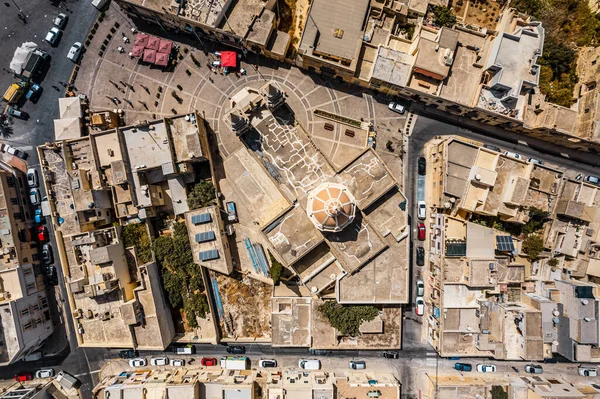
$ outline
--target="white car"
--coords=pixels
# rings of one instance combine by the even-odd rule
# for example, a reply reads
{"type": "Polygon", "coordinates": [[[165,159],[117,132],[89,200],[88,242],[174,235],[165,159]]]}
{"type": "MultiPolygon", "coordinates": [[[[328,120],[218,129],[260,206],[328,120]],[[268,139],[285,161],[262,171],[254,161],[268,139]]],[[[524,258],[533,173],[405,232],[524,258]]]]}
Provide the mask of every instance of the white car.
{"type": "Polygon", "coordinates": [[[479,364],[476,366],[476,370],[479,372],[485,373],[488,372],[495,372],[496,370],[496,366],[494,365],[479,364]]]}
{"type": "Polygon", "coordinates": [[[520,154],[513,152],[509,151],[505,151],[504,154],[505,156],[510,157],[517,159],[522,159],[522,156],[520,154]]]}
{"type": "Polygon", "coordinates": [[[75,42],[70,49],[67,55],[67,58],[73,62],[75,62],[75,63],[79,60],[81,53],[82,48],[82,44],[79,42],[75,42]]]}
{"type": "Polygon", "coordinates": [[[530,158],[529,157],[528,162],[531,163],[539,165],[543,165],[544,163],[544,162],[538,159],[534,158],[530,158]]]}
{"type": "Polygon", "coordinates": [[[53,369],[42,369],[35,372],[35,378],[49,378],[54,377],[55,373],[53,369]]]}
{"type": "Polygon", "coordinates": [[[158,358],[151,358],[151,360],[150,362],[152,366],[164,366],[169,364],[169,359],[166,357],[160,357],[158,358]]]}
{"type": "Polygon", "coordinates": [[[53,25],[59,29],[64,29],[65,26],[68,19],[68,17],[66,14],[62,13],[60,13],[54,20],[53,25]]]}
{"type": "Polygon", "coordinates": [[[419,219],[423,220],[426,218],[426,214],[427,208],[425,201],[418,201],[417,208],[417,215],[419,219]]]}
{"type": "Polygon", "coordinates": [[[578,370],[578,374],[582,376],[589,377],[598,377],[597,370],[595,367],[579,367],[578,370]]]}
{"type": "Polygon", "coordinates": [[[424,314],[424,301],[422,297],[417,297],[416,300],[415,314],[418,316],[423,316],[424,314]]]}
{"type": "Polygon", "coordinates": [[[394,102],[390,102],[388,106],[388,108],[392,111],[402,114],[405,112],[405,107],[399,104],[394,102]]]}
{"type": "Polygon", "coordinates": [[[58,43],[62,34],[62,31],[58,28],[53,26],[47,34],[44,40],[50,44],[52,46],[56,46],[58,43]]]}
{"type": "Polygon", "coordinates": [[[419,297],[423,297],[424,295],[424,285],[423,281],[419,280],[417,280],[416,285],[416,296],[419,297]]]}
{"type": "Polygon", "coordinates": [[[129,366],[132,367],[143,367],[147,365],[147,360],[144,358],[137,358],[129,360],[129,366]]]}
{"type": "Polygon", "coordinates": [[[176,367],[183,367],[185,364],[185,360],[183,359],[172,359],[170,362],[171,366],[176,367]]]}
{"type": "Polygon", "coordinates": [[[29,168],[27,171],[27,181],[30,188],[34,188],[39,186],[39,179],[37,171],[35,168],[29,168]]]}
{"type": "Polygon", "coordinates": [[[31,205],[39,205],[41,201],[41,198],[39,189],[35,188],[32,188],[30,191],[30,199],[31,205]]]}

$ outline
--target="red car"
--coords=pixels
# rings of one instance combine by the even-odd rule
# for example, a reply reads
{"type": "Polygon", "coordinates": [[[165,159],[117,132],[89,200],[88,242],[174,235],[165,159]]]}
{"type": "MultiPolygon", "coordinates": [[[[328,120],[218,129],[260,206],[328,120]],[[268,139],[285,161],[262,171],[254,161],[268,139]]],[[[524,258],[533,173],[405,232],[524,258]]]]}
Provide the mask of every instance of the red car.
{"type": "Polygon", "coordinates": [[[38,240],[41,242],[45,242],[49,240],[48,231],[46,227],[44,226],[39,226],[38,229],[38,240]]]}
{"type": "Polygon", "coordinates": [[[216,366],[217,364],[217,359],[215,358],[202,358],[201,363],[202,366],[216,366]]]}
{"type": "Polygon", "coordinates": [[[15,381],[20,382],[29,381],[33,379],[33,377],[32,373],[24,372],[19,373],[15,374],[14,379],[15,381]]]}
{"type": "Polygon", "coordinates": [[[426,237],[426,228],[424,224],[422,223],[421,222],[418,226],[418,239],[422,241],[424,241],[426,237]]]}

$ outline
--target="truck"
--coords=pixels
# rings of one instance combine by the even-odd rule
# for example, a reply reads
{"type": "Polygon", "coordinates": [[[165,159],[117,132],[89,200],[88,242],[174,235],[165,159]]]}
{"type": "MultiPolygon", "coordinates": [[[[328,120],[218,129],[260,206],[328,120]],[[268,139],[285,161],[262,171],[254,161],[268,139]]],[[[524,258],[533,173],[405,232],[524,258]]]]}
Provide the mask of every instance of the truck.
{"type": "Polygon", "coordinates": [[[45,52],[37,47],[37,44],[32,42],[22,43],[22,45],[16,49],[12,60],[10,63],[10,69],[14,72],[15,76],[27,82],[35,78],[42,70],[44,66],[49,60],[50,56],[45,52]]]}
{"type": "Polygon", "coordinates": [[[239,370],[245,370],[249,369],[249,359],[244,356],[229,356],[225,357],[220,357],[220,366],[222,369],[239,370]]]}
{"type": "Polygon", "coordinates": [[[74,388],[76,389],[80,386],[81,382],[76,378],[70,374],[63,370],[62,370],[57,374],[56,379],[56,381],[59,382],[62,387],[67,390],[74,388]]]}

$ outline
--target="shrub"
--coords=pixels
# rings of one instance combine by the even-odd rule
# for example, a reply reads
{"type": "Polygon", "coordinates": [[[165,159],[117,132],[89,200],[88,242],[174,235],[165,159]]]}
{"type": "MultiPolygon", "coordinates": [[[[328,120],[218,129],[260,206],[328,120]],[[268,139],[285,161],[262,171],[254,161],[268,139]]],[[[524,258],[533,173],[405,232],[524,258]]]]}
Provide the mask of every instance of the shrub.
{"type": "Polygon", "coordinates": [[[434,23],[441,27],[453,27],[456,23],[456,17],[452,11],[448,7],[440,6],[436,6],[434,9],[434,23]]]}
{"type": "Polygon", "coordinates": [[[532,261],[538,259],[539,255],[543,252],[544,248],[543,241],[540,236],[535,234],[531,234],[525,238],[522,244],[522,250],[532,261]]]}
{"type": "Polygon", "coordinates": [[[140,264],[144,264],[152,261],[151,245],[149,237],[147,233],[145,224],[141,223],[131,223],[123,227],[121,234],[121,239],[125,247],[135,247],[136,253],[140,264]]]}
{"type": "Polygon", "coordinates": [[[548,261],[548,265],[552,267],[556,267],[557,266],[559,262],[557,258],[552,258],[548,261]]]}
{"type": "Polygon", "coordinates": [[[192,189],[188,195],[187,201],[190,209],[195,209],[199,208],[204,207],[212,203],[215,198],[215,189],[211,181],[207,180],[204,180],[197,183],[192,189]]]}
{"type": "Polygon", "coordinates": [[[353,305],[341,305],[334,301],[330,300],[325,302],[318,308],[320,313],[326,318],[327,318],[332,327],[338,330],[341,334],[349,336],[357,336],[360,334],[359,329],[361,324],[365,321],[372,321],[378,314],[378,309],[372,306],[366,305],[357,306],[353,305]]]}
{"type": "Polygon", "coordinates": [[[491,393],[491,395],[492,399],[508,399],[508,393],[500,386],[494,385],[496,386],[492,386],[491,393]]]}
{"type": "Polygon", "coordinates": [[[269,251],[269,256],[271,263],[271,268],[269,272],[274,284],[274,285],[278,285],[280,283],[281,275],[283,270],[283,266],[269,251]]]}

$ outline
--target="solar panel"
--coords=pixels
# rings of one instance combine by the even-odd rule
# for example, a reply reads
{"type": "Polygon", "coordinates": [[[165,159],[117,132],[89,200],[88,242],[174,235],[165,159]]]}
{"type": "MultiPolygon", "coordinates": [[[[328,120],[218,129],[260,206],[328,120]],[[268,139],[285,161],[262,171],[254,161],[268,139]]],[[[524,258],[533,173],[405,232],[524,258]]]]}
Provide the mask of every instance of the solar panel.
{"type": "Polygon", "coordinates": [[[195,225],[211,222],[211,214],[209,213],[202,213],[204,214],[194,215],[191,218],[191,222],[195,225]]]}
{"type": "Polygon", "coordinates": [[[215,259],[219,259],[219,255],[218,250],[214,249],[210,249],[212,250],[204,251],[199,253],[199,257],[200,261],[206,261],[215,259]]]}
{"type": "Polygon", "coordinates": [[[197,243],[201,243],[215,240],[215,235],[213,231],[212,230],[207,232],[198,233],[195,235],[195,239],[197,243]]]}
{"type": "Polygon", "coordinates": [[[496,236],[496,240],[497,250],[503,252],[513,252],[515,249],[512,237],[510,236],[496,236]]]}

